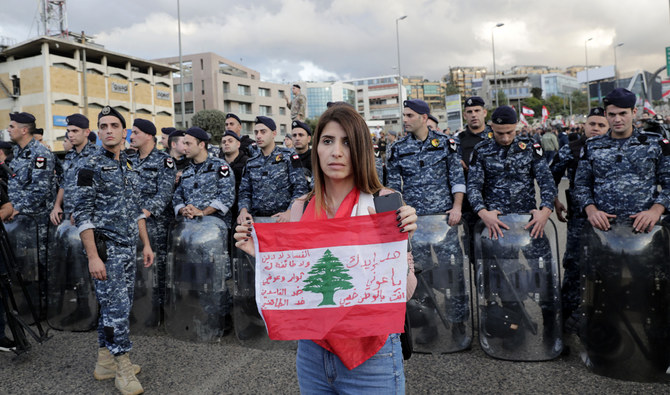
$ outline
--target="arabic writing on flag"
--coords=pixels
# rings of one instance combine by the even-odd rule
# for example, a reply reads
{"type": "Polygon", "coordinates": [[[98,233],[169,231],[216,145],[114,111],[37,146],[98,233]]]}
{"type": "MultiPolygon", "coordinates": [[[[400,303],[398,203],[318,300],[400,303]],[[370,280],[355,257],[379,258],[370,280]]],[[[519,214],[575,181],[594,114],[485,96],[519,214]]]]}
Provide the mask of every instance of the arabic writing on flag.
{"type": "Polygon", "coordinates": [[[407,234],[399,232],[395,212],[318,221],[254,224],[254,237],[256,252],[256,303],[272,340],[285,340],[364,337],[403,332],[406,298],[407,260],[407,234]]]}

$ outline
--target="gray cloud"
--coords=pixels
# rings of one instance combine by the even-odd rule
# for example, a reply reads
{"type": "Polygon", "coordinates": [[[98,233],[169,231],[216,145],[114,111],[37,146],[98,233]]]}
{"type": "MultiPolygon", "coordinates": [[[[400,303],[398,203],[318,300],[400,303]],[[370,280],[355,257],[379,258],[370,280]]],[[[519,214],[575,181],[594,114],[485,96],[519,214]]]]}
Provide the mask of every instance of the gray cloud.
{"type": "MultiPolygon", "coordinates": [[[[613,43],[625,42],[617,52],[620,70],[625,72],[640,69],[654,70],[664,64],[665,37],[670,33],[670,20],[667,3],[651,0],[637,0],[634,5],[625,2],[569,0],[558,2],[530,2],[521,0],[464,2],[437,0],[362,1],[358,0],[271,0],[247,2],[191,0],[181,2],[183,53],[213,52],[260,71],[264,79],[286,82],[303,79],[317,80],[392,74],[397,63],[395,19],[405,14],[408,18],[399,22],[403,74],[438,79],[448,71],[449,65],[492,67],[491,44],[491,28],[500,21],[506,25],[495,30],[496,62],[501,70],[519,64],[537,64],[562,67],[584,63],[584,42],[589,36],[589,64],[613,64],[613,43]]],[[[98,0],[68,2],[68,17],[70,29],[77,32],[84,30],[109,49],[139,57],[156,58],[177,55],[176,0],[116,1],[111,9],[110,3],[98,0]]],[[[13,37],[21,41],[37,32],[33,18],[36,9],[35,2],[20,2],[12,14],[0,10],[0,35],[13,37]]]]}

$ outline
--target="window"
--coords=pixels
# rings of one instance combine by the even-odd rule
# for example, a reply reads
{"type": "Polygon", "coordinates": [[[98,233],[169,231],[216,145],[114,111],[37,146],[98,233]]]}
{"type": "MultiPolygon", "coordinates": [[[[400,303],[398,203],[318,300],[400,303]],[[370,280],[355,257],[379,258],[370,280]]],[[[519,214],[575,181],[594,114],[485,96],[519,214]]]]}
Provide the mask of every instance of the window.
{"type": "Polygon", "coordinates": [[[204,70],[204,61],[201,57],[200,62],[201,70],[204,70]]]}
{"type": "Polygon", "coordinates": [[[260,115],[265,116],[272,116],[272,109],[270,106],[260,105],[259,107],[259,111],[260,115]]]}
{"type": "Polygon", "coordinates": [[[205,81],[203,80],[201,80],[201,87],[202,85],[201,94],[203,94],[204,96],[205,92],[205,81]]]}
{"type": "Polygon", "coordinates": [[[247,103],[239,103],[239,112],[243,114],[251,114],[251,105],[247,103]]]}
{"type": "MultiPolygon", "coordinates": [[[[183,84],[184,88],[184,92],[189,92],[193,91],[193,83],[191,82],[187,83],[185,83],[183,84]]],[[[176,93],[180,93],[181,91],[181,84],[178,83],[174,85],[174,92],[176,93]]]]}
{"type": "Polygon", "coordinates": [[[283,90],[279,90],[278,93],[280,98],[283,98],[285,95],[285,91],[283,90]]]}
{"type": "Polygon", "coordinates": [[[286,108],[284,107],[279,107],[279,115],[286,115],[286,108]]]}
{"type": "Polygon", "coordinates": [[[206,109],[206,103],[204,99],[202,101],[202,108],[203,110],[206,109]]]}
{"type": "MultiPolygon", "coordinates": [[[[184,77],[187,77],[192,75],[192,61],[183,61],[182,64],[183,65],[184,77]]],[[[177,70],[172,73],[173,78],[180,78],[180,70],[177,70]]],[[[179,63],[172,63],[174,64],[169,64],[179,69],[179,63]]]]}
{"type": "Polygon", "coordinates": [[[271,93],[270,89],[264,88],[259,88],[258,91],[258,95],[264,97],[269,97],[271,96],[270,91],[271,93]]]}
{"type": "Polygon", "coordinates": [[[238,85],[238,94],[241,95],[249,96],[251,95],[251,91],[249,86],[243,85],[238,85]]]}
{"type": "MultiPolygon", "coordinates": [[[[193,101],[188,101],[186,102],[185,103],[185,114],[190,114],[194,113],[194,110],[193,101]]],[[[181,104],[182,103],[178,102],[174,104],[175,112],[177,114],[181,114],[181,104]]]]}
{"type": "Polygon", "coordinates": [[[287,128],[285,124],[281,124],[280,127],[280,134],[282,135],[286,135],[286,132],[287,128]]]}
{"type": "Polygon", "coordinates": [[[224,81],[223,84],[223,92],[225,93],[229,93],[230,89],[230,85],[229,83],[224,81]]]}

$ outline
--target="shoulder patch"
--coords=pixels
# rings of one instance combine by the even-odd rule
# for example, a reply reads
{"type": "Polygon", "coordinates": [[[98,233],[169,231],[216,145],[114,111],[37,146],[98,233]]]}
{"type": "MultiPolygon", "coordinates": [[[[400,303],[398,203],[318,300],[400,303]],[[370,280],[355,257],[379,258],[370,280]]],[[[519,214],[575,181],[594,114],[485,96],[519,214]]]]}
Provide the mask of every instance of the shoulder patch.
{"type": "Polygon", "coordinates": [[[659,140],[659,144],[661,145],[663,155],[665,156],[669,156],[670,154],[670,142],[669,140],[664,138],[659,140]]]}
{"type": "Polygon", "coordinates": [[[525,150],[527,146],[527,144],[523,142],[519,142],[518,145],[522,150],[525,150]]]}
{"type": "Polygon", "coordinates": [[[164,163],[165,167],[169,169],[173,169],[175,165],[172,157],[166,157],[164,163]]]}
{"type": "Polygon", "coordinates": [[[542,146],[538,143],[534,143],[533,146],[533,151],[536,156],[540,158],[543,156],[543,151],[542,146]]]}
{"type": "Polygon", "coordinates": [[[440,143],[439,139],[436,138],[431,140],[431,145],[434,147],[438,147],[440,143]]]}
{"type": "Polygon", "coordinates": [[[35,168],[38,169],[46,169],[47,165],[47,158],[43,156],[37,156],[35,162],[35,168]]]}
{"type": "Polygon", "coordinates": [[[455,139],[453,138],[451,138],[448,140],[449,144],[449,151],[453,153],[456,152],[457,152],[457,143],[455,139]]]}
{"type": "Polygon", "coordinates": [[[93,184],[93,178],[94,174],[93,170],[87,169],[81,169],[78,173],[77,182],[77,186],[92,186],[93,184]]]}
{"type": "Polygon", "coordinates": [[[489,132],[488,132],[487,136],[488,138],[492,138],[493,136],[493,132],[491,131],[489,132]]]}
{"type": "Polygon", "coordinates": [[[293,154],[291,157],[291,162],[293,167],[296,168],[302,168],[302,163],[298,154],[293,154]]]}
{"type": "Polygon", "coordinates": [[[229,166],[224,164],[225,165],[221,165],[219,169],[219,176],[222,177],[229,177],[230,175],[230,170],[229,166]]]}

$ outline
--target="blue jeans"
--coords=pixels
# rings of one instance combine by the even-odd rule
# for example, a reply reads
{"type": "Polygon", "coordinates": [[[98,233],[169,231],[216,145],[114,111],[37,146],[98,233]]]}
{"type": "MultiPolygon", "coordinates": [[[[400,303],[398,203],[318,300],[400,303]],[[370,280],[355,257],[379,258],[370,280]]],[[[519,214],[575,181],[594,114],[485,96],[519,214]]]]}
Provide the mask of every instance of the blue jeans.
{"type": "Polygon", "coordinates": [[[299,340],[296,361],[297,373],[301,394],[405,394],[405,380],[402,351],[399,334],[391,334],[381,349],[372,357],[352,370],[347,369],[337,356],[310,340],[299,340]]]}

